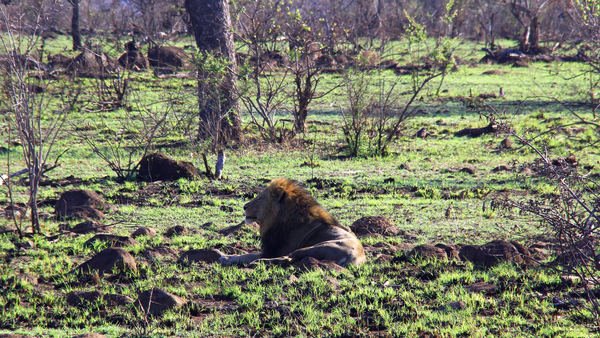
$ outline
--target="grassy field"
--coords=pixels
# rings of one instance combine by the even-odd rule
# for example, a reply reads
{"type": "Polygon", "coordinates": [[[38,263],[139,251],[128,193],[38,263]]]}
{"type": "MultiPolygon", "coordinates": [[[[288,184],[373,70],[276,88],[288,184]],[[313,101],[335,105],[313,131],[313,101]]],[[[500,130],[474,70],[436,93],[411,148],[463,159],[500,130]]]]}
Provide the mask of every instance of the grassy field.
{"type": "MultiPolygon", "coordinates": [[[[484,106],[464,99],[505,90],[505,97],[485,101],[502,113],[517,133],[531,136],[555,129],[538,139],[554,157],[575,155],[581,168],[588,167],[597,175],[600,152],[591,143],[599,138],[593,130],[571,131],[578,119],[571,113],[593,120],[589,75],[581,75],[586,67],[578,63],[533,63],[527,68],[515,68],[508,65],[465,63],[445,77],[439,96],[435,95],[439,82],[431,83],[414,107],[422,111],[402,124],[402,132],[385,157],[348,157],[339,109],[348,103],[343,86],[312,104],[308,120],[308,131],[287,144],[273,144],[262,141],[244,113],[245,141],[225,150],[227,157],[223,180],[214,181],[202,177],[166,182],[119,181],[104,161],[93,152],[81,135],[89,135],[101,150],[106,150],[128,123],[142,129],[144,121],[169,109],[168,131],[161,134],[153,149],[176,159],[189,161],[201,169],[204,145],[195,142],[195,133],[182,126],[192,111],[190,125],[194,126],[196,79],[156,78],[151,71],[129,74],[131,93],[123,107],[102,110],[98,105],[98,80],[76,79],[71,83],[64,78],[51,85],[51,93],[66,85],[84,89],[53,151],[52,159],[63,152],[58,169],[50,171],[40,193],[41,209],[53,213],[54,203],[62,192],[76,188],[94,190],[119,209],[101,222],[113,225],[112,234],[128,236],[139,226],[153,227],[159,236],[137,238],[137,243],[124,247],[137,261],[138,271],[90,278],[70,272],[107,246],[103,244],[85,245],[92,235],[20,238],[12,233],[0,235],[0,333],[19,333],[37,337],[64,337],[91,331],[111,337],[239,337],[285,336],[372,337],[590,337],[599,335],[581,285],[561,277],[570,273],[541,266],[522,266],[508,262],[488,268],[466,262],[411,259],[402,248],[422,244],[484,244],[494,239],[515,240],[526,245],[551,241],[553,236],[533,216],[516,211],[504,214],[489,209],[491,199],[501,196],[531,200],[556,193],[556,186],[544,177],[519,172],[537,159],[535,152],[516,143],[510,150],[499,146],[504,138],[516,139],[500,132],[476,138],[459,138],[452,135],[462,128],[487,126],[484,106]],[[347,227],[363,216],[384,216],[404,232],[397,236],[363,237],[360,241],[370,248],[366,265],[339,271],[322,270],[304,271],[296,267],[225,267],[215,263],[177,263],[177,255],[188,250],[217,248],[233,254],[261,247],[258,232],[248,227],[227,236],[219,232],[243,221],[243,206],[277,176],[299,180],[335,218],[347,227]],[[67,295],[74,291],[97,291],[137,298],[140,292],[157,287],[181,297],[186,304],[157,316],[146,315],[133,305],[113,306],[102,300],[68,306],[67,295]],[[143,252],[160,244],[175,250],[176,255],[150,259],[143,252]],[[168,237],[163,234],[173,226],[183,226],[191,231],[184,235],[168,237]],[[468,286],[480,282],[496,285],[490,292],[473,292],[468,286]],[[412,137],[422,127],[433,133],[427,138],[412,137]],[[31,249],[19,249],[18,244],[27,239],[34,243],[31,249]],[[511,167],[512,171],[491,171],[502,164],[511,167]],[[22,274],[34,276],[38,282],[28,281],[22,274]],[[68,176],[74,184],[61,184],[68,176]],[[170,104],[156,103],[169,97],[170,104]],[[473,173],[461,172],[467,166],[473,173]]],[[[0,172],[14,171],[24,168],[20,147],[6,143],[8,134],[3,135],[0,172]]],[[[477,60],[485,55],[476,43],[461,40],[456,54],[464,60],[477,60]]],[[[383,81],[400,81],[399,90],[410,90],[410,77],[385,70],[371,73],[383,81]]],[[[51,219],[42,221],[42,231],[51,236],[82,221],[58,221],[51,219]]],[[[16,202],[27,202],[27,183],[24,178],[12,189],[16,202]]],[[[323,92],[343,80],[340,74],[324,74],[321,83],[323,92]]],[[[62,37],[47,44],[49,53],[64,52],[69,40],[62,37]]],[[[3,208],[9,204],[8,190],[0,186],[0,202],[3,208]]],[[[12,226],[12,219],[0,219],[0,228],[12,226]]],[[[133,137],[128,137],[125,146],[134,148],[133,137]]],[[[290,114],[280,113],[278,119],[291,119],[290,114]]],[[[209,163],[214,163],[217,155],[209,154],[209,163]]]]}

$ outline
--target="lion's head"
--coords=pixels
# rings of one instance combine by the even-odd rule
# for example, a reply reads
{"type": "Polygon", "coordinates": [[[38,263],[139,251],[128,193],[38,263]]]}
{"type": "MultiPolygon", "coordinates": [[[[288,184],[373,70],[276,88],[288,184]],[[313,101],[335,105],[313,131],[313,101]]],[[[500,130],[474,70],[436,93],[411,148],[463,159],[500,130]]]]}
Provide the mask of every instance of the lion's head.
{"type": "Polygon", "coordinates": [[[286,219],[294,214],[296,221],[300,221],[298,217],[304,218],[308,222],[317,219],[321,220],[328,224],[340,226],[338,222],[330,216],[306,190],[299,186],[297,181],[283,178],[278,178],[271,181],[267,188],[256,197],[244,206],[245,214],[245,222],[248,224],[255,222],[260,226],[260,231],[261,237],[275,224],[280,220],[286,219]]]}

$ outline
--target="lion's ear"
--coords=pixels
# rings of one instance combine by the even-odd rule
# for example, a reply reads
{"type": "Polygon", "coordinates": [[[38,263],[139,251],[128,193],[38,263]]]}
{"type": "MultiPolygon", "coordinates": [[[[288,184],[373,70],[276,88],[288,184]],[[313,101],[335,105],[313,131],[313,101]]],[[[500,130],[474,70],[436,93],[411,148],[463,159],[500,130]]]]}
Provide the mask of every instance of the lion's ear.
{"type": "Polygon", "coordinates": [[[277,188],[273,190],[271,190],[271,194],[275,200],[276,199],[279,203],[280,202],[285,198],[285,190],[281,188],[277,188]]]}

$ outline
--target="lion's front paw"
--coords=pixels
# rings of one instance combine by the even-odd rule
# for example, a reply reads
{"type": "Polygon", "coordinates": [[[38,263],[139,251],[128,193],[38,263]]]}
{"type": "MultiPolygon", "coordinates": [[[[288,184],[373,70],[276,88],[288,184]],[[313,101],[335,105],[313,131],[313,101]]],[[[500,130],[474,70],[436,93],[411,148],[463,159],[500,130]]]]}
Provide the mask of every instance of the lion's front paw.
{"type": "Polygon", "coordinates": [[[284,257],[272,258],[263,258],[255,261],[250,264],[250,267],[254,267],[259,263],[263,263],[268,266],[271,265],[288,266],[291,264],[292,260],[289,256],[282,256],[284,257]]]}

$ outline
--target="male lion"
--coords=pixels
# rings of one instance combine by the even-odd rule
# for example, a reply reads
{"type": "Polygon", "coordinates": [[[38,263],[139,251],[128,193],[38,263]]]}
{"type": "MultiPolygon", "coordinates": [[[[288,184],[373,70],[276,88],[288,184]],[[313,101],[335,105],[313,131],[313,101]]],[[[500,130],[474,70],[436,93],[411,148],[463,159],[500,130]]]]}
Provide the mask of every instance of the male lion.
{"type": "Polygon", "coordinates": [[[218,260],[223,264],[227,265],[238,264],[247,264],[258,260],[270,263],[287,264],[299,261],[306,257],[312,257],[319,260],[328,260],[333,261],[342,266],[354,265],[359,266],[366,261],[362,244],[349,229],[343,226],[320,206],[316,200],[304,189],[299,186],[297,181],[279,178],[273,180],[262,193],[244,206],[245,214],[245,222],[249,224],[255,222],[260,226],[259,230],[262,244],[261,253],[254,253],[242,255],[224,255],[218,260]]]}

